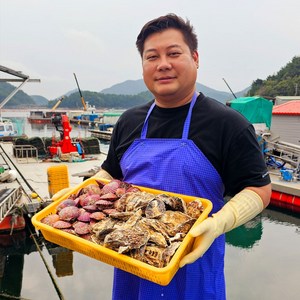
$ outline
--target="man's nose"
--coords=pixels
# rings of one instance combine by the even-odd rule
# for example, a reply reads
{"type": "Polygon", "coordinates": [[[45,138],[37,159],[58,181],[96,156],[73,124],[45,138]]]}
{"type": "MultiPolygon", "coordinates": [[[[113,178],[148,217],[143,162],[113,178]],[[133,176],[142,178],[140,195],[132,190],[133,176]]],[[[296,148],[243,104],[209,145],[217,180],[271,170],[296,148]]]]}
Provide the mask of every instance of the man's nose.
{"type": "Polygon", "coordinates": [[[158,63],[157,69],[160,71],[163,71],[168,70],[172,68],[172,66],[168,58],[166,57],[160,57],[160,59],[158,63]]]}

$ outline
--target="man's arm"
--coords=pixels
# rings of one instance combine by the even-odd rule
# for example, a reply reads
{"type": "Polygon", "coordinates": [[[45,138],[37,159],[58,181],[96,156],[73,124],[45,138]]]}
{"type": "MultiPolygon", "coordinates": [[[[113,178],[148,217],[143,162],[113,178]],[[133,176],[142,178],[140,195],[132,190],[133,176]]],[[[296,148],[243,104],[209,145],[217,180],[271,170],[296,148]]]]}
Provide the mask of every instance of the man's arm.
{"type": "Polygon", "coordinates": [[[222,234],[227,232],[249,221],[257,215],[269,204],[271,195],[271,184],[260,187],[247,187],[233,197],[224,205],[222,209],[205,220],[189,232],[194,237],[196,237],[192,251],[183,258],[180,263],[180,267],[182,267],[186,264],[192,263],[203,255],[208,249],[216,238],[222,234]]]}

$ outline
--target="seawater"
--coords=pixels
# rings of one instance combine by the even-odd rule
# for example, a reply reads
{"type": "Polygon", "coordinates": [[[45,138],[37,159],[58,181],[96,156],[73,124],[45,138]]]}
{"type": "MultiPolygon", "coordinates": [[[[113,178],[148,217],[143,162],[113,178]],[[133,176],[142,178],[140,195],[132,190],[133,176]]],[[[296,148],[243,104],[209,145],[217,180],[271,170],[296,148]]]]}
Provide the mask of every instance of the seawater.
{"type": "MultiPolygon", "coordinates": [[[[283,299],[294,300],[299,299],[300,258],[299,254],[300,246],[300,217],[298,213],[272,207],[268,207],[258,216],[244,225],[226,234],[226,244],[225,267],[227,294],[227,300],[262,300],[266,299],[279,300],[283,299]]],[[[66,249],[45,241],[41,235],[35,236],[42,252],[39,252],[29,232],[22,232],[12,235],[0,235],[0,295],[8,294],[17,298],[36,300],[70,299],[74,300],[89,299],[107,300],[111,298],[113,267],[79,253],[66,249]],[[41,255],[45,260],[41,260],[41,255]]],[[[25,121],[20,125],[30,137],[37,136],[52,136],[54,129],[47,126],[33,126],[25,121]]],[[[73,126],[72,133],[83,135],[87,134],[84,128],[73,126]]],[[[13,114],[12,119],[23,118],[13,114]]],[[[193,274],[189,275],[193,281],[193,274]]]]}
{"type": "MultiPolygon", "coordinates": [[[[30,113],[29,111],[18,110],[16,111],[10,110],[0,112],[3,118],[9,118],[13,122],[15,129],[19,135],[25,135],[29,138],[38,137],[43,137],[47,138],[55,136],[55,137],[59,137],[60,135],[53,124],[33,124],[29,123],[27,118],[29,117],[30,113]]],[[[86,138],[91,136],[91,133],[89,131],[90,127],[75,124],[71,124],[72,128],[70,132],[70,138],[86,138]]],[[[106,141],[100,141],[101,145],[101,152],[107,153],[109,145],[106,141]]],[[[110,123],[110,116],[106,117],[106,122],[110,123]]],[[[115,117],[111,117],[111,121],[115,123],[115,117]]]]}

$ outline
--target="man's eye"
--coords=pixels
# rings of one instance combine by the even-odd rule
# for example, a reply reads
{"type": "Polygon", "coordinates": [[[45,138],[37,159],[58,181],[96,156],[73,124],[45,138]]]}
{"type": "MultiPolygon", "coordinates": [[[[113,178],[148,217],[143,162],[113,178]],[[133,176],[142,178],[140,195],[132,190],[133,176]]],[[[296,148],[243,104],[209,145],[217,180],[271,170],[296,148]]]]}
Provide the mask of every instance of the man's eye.
{"type": "Polygon", "coordinates": [[[180,55],[180,52],[173,52],[169,53],[169,56],[175,57],[180,55]]]}
{"type": "Polygon", "coordinates": [[[157,56],[155,55],[150,55],[152,56],[148,56],[147,59],[148,60],[153,60],[157,58],[157,56]]]}

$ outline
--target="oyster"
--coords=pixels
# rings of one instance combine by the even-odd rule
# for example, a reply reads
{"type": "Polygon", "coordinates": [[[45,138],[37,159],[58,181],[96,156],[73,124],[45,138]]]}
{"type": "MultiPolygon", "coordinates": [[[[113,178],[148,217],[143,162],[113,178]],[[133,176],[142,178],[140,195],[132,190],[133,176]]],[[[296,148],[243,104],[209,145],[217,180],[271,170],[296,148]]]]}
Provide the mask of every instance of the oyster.
{"type": "Polygon", "coordinates": [[[114,219],[118,219],[120,220],[127,221],[133,214],[134,216],[134,212],[117,212],[119,211],[109,214],[110,217],[114,219]]]}
{"type": "Polygon", "coordinates": [[[160,217],[160,221],[164,223],[166,226],[166,230],[170,236],[175,236],[177,232],[187,233],[188,231],[194,223],[195,219],[190,217],[188,215],[178,211],[174,211],[168,210],[167,212],[160,217]]]}
{"type": "Polygon", "coordinates": [[[145,209],[149,202],[155,198],[155,195],[143,191],[141,192],[133,192],[126,194],[121,198],[120,197],[120,202],[123,198],[123,197],[127,195],[126,204],[126,211],[135,211],[139,209],[145,209]]]}
{"type": "Polygon", "coordinates": [[[147,205],[145,209],[145,214],[147,218],[157,218],[164,214],[166,211],[166,207],[164,201],[160,199],[156,198],[152,199],[147,205]]]}
{"type": "Polygon", "coordinates": [[[144,218],[140,220],[139,220],[136,225],[135,227],[141,230],[142,231],[148,232],[150,236],[149,237],[149,243],[153,243],[158,246],[163,247],[167,247],[168,245],[166,236],[159,232],[154,230],[154,229],[148,221],[148,223],[144,221],[146,219],[144,218]]]}
{"type": "Polygon", "coordinates": [[[200,216],[204,209],[203,205],[201,201],[202,200],[196,199],[187,204],[187,214],[192,217],[197,219],[200,216]]]}
{"type": "Polygon", "coordinates": [[[143,246],[148,242],[149,238],[149,234],[148,232],[144,232],[135,228],[129,228],[125,229],[117,229],[107,235],[106,236],[104,240],[104,246],[116,251],[120,253],[124,253],[129,251],[130,250],[134,249],[138,249],[143,246]]]}
{"type": "Polygon", "coordinates": [[[129,228],[135,226],[138,221],[142,218],[142,210],[140,209],[134,213],[123,225],[123,227],[124,229],[129,228]]]}
{"type": "Polygon", "coordinates": [[[181,244],[181,242],[175,242],[168,246],[163,253],[162,262],[163,260],[163,266],[166,266],[170,261],[174,254],[181,244]]]}
{"type": "Polygon", "coordinates": [[[110,218],[105,218],[97,223],[92,227],[92,231],[99,240],[101,241],[106,237],[104,236],[114,230],[114,227],[117,222],[117,220],[114,220],[110,218]]]}
{"type": "Polygon", "coordinates": [[[155,246],[146,246],[144,254],[143,261],[149,264],[150,265],[160,268],[162,268],[164,265],[163,258],[163,254],[165,250],[166,249],[155,246]]]}
{"type": "Polygon", "coordinates": [[[186,204],[183,199],[163,193],[157,195],[143,191],[131,184],[115,179],[106,184],[97,179],[95,184],[89,185],[81,189],[60,204],[57,208],[56,214],[44,218],[42,222],[59,229],[81,237],[119,252],[159,268],[164,267],[168,264],[189,230],[204,209],[199,198],[186,204]]]}
{"type": "Polygon", "coordinates": [[[172,196],[165,194],[160,194],[156,196],[156,199],[160,199],[161,200],[165,203],[168,210],[180,211],[181,212],[186,213],[186,204],[183,199],[182,199],[178,197],[172,196]]]}

